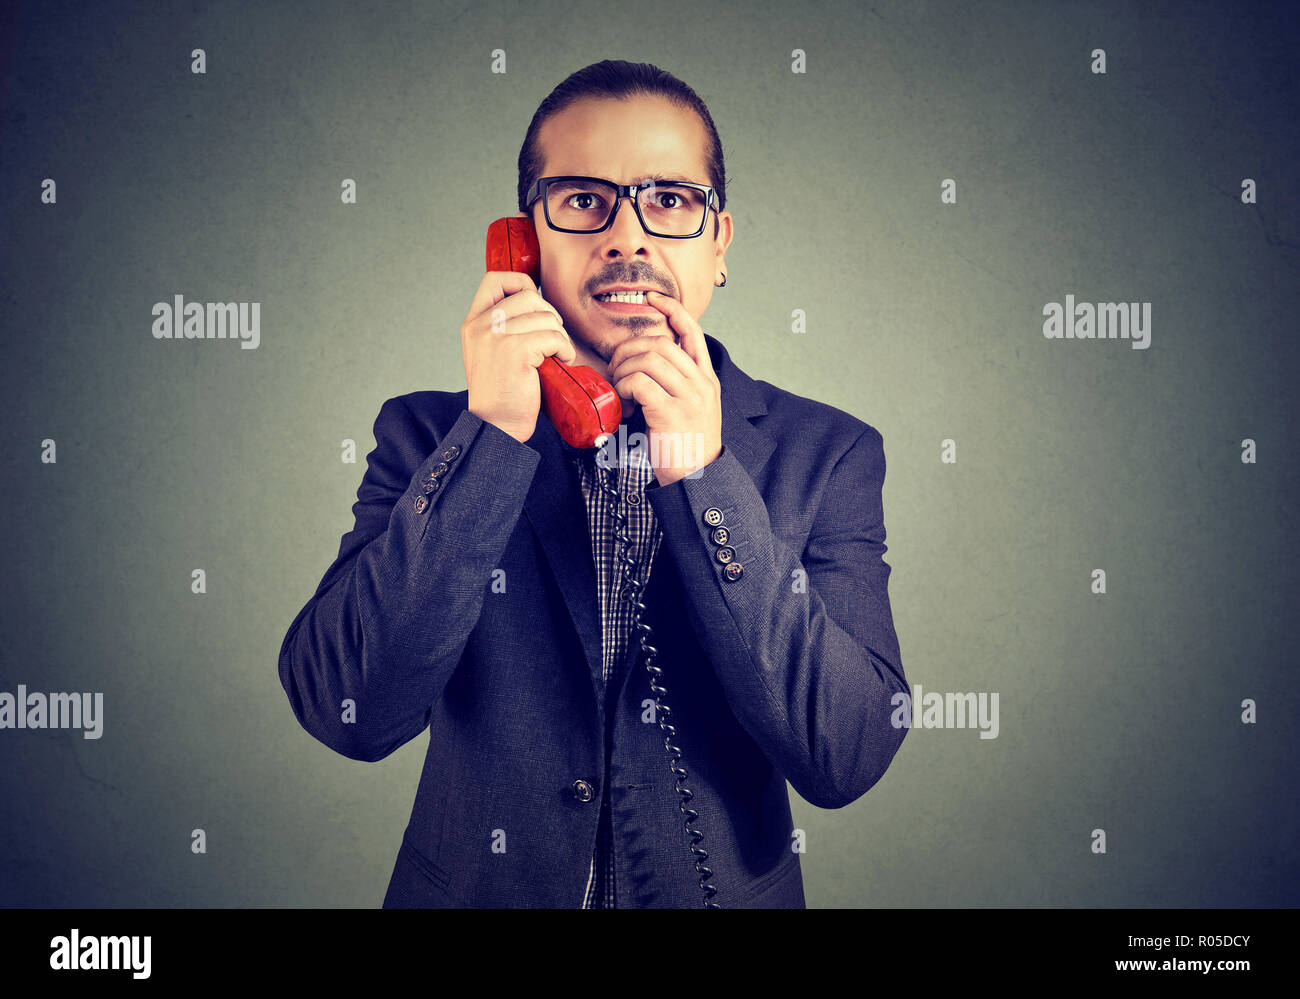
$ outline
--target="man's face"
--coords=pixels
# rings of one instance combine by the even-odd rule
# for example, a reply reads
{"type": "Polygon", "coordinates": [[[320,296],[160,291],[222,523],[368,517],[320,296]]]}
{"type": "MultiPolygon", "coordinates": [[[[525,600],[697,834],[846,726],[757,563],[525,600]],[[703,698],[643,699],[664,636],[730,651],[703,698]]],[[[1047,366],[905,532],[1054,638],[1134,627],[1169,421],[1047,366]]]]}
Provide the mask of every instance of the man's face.
{"type": "MultiPolygon", "coordinates": [[[[732,238],[732,219],[728,212],[720,213],[719,237],[713,238],[715,212],[710,211],[702,235],[691,239],[660,238],[646,234],[629,199],[623,198],[611,228],[599,233],[562,233],[548,227],[541,199],[533,204],[532,217],[540,244],[543,295],[560,313],[579,353],[578,361],[601,370],[619,343],[632,336],[674,334],[663,313],[649,305],[602,304],[594,294],[611,286],[647,286],[679,300],[696,320],[706,312],[715,283],[724,271],[724,253],[732,238]]],[[[541,176],[577,175],[600,178],[627,185],[653,177],[710,184],[705,164],[707,133],[697,115],[658,96],[642,96],[629,99],[584,99],[545,121],[537,135],[544,164],[541,176]]]]}

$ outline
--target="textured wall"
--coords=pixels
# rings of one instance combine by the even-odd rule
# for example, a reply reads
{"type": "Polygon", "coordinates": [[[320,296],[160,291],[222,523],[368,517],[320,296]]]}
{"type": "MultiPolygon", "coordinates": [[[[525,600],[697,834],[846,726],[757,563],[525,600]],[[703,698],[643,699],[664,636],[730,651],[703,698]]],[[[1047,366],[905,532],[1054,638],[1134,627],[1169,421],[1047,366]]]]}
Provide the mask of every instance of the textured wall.
{"type": "Polygon", "coordinates": [[[1296,486],[1293,433],[1298,229],[1295,37],[1290,5],[841,3],[613,4],[326,4],[25,5],[5,27],[0,125],[0,328],[4,328],[2,497],[11,532],[5,559],[0,689],[102,692],[103,733],[0,729],[0,904],[32,906],[378,906],[416,790],[424,739],[373,765],[336,757],[296,725],[275,670],[281,638],[338,550],[382,401],[416,389],[464,389],[458,330],[481,276],[486,223],[514,211],[515,156],[536,104],[568,73],[605,57],[654,62],[690,83],[708,103],[724,143],[736,231],[727,277],[702,322],[750,375],[854,413],[884,434],[891,598],[907,677],[926,691],[998,694],[997,738],[969,729],[914,730],[882,782],[847,809],[823,812],[792,796],[810,906],[1296,906],[1295,714],[1296,486]],[[155,339],[152,306],[185,300],[260,302],[260,343],[155,339]],[[1045,338],[1043,308],[1076,301],[1150,303],[1149,342],[1045,338]],[[342,179],[357,181],[357,204],[341,203],[342,179]],[[340,461],[342,439],[357,441],[357,464],[340,461]],[[206,570],[206,594],[191,593],[192,569],[206,570]],[[207,853],[191,852],[194,828],[206,830],[207,853]],[[206,51],[206,73],[191,72],[192,49],[206,51]],[[506,73],[492,73],[492,50],[506,51],[506,73]]]}

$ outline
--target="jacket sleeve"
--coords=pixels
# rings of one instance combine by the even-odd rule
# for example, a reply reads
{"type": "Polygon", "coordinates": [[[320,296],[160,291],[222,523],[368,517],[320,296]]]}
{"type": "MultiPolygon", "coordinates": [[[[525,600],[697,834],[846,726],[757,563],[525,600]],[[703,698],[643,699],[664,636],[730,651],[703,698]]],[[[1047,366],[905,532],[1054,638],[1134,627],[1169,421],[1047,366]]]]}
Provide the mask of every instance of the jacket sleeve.
{"type": "Polygon", "coordinates": [[[365,761],[381,760],[424,730],[480,616],[488,583],[513,530],[540,457],[537,452],[466,410],[426,455],[429,437],[400,397],[385,401],[374,425],[375,444],[353,508],[355,527],[342,538],[339,553],[312,597],[290,625],[279,654],[279,676],[296,718],[311,735],[345,757],[365,761]],[[435,473],[438,486],[426,493],[425,485],[435,473]]]}
{"type": "Polygon", "coordinates": [[[827,481],[806,546],[802,553],[773,532],[766,505],[750,476],[727,448],[696,477],[649,488],[646,493],[688,587],[688,612],[736,718],[803,798],[821,808],[839,808],[854,802],[880,779],[900,746],[907,729],[892,724],[894,694],[908,692],[888,597],[882,498],[885,463],[882,437],[868,425],[836,462],[827,481]],[[704,514],[713,507],[721,511],[740,576],[728,580],[704,514]]]}

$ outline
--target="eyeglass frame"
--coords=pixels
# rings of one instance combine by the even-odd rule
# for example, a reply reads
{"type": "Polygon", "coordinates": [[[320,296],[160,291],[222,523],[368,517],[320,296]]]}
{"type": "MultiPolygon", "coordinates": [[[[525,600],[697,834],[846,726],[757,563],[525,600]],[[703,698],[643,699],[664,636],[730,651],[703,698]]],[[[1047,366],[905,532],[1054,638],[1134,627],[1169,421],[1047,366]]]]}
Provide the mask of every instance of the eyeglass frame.
{"type": "Polygon", "coordinates": [[[606,231],[611,227],[621,206],[622,199],[630,196],[637,217],[645,233],[655,238],[689,239],[699,237],[704,231],[709,210],[721,213],[720,203],[714,187],[693,182],[673,180],[649,180],[628,185],[620,185],[606,179],[586,176],[564,175],[538,178],[530,188],[526,199],[525,210],[531,214],[532,206],[538,199],[542,199],[545,220],[552,231],[588,235],[606,231]],[[613,207],[604,225],[598,229],[588,230],[568,229],[555,225],[550,218],[548,201],[545,197],[550,183],[555,181],[592,181],[604,184],[616,190],[613,207]],[[706,209],[702,216],[699,229],[691,234],[673,235],[651,232],[641,212],[638,194],[643,190],[650,190],[659,186],[685,186],[707,194],[706,209]]]}

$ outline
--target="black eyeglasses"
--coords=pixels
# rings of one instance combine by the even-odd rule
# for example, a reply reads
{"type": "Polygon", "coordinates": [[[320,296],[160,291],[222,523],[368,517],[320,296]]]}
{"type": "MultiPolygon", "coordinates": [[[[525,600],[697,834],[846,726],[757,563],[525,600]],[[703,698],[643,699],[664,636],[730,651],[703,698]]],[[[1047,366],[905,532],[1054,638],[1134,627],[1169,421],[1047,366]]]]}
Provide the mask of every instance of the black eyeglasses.
{"type": "Polygon", "coordinates": [[[612,225],[623,197],[630,197],[639,220],[647,234],[658,237],[683,239],[698,237],[703,231],[709,209],[720,211],[720,204],[713,187],[682,181],[645,181],[629,185],[620,185],[598,178],[575,176],[540,177],[530,188],[524,209],[530,212],[534,203],[541,197],[547,224],[556,231],[572,233],[595,233],[607,230],[612,225]]]}

